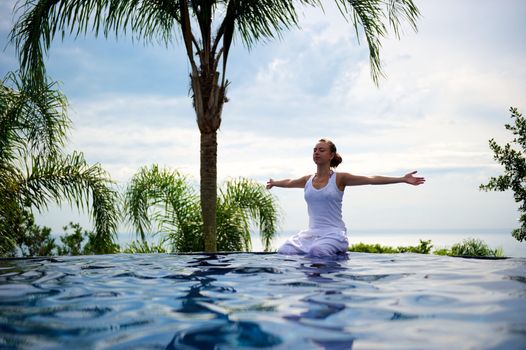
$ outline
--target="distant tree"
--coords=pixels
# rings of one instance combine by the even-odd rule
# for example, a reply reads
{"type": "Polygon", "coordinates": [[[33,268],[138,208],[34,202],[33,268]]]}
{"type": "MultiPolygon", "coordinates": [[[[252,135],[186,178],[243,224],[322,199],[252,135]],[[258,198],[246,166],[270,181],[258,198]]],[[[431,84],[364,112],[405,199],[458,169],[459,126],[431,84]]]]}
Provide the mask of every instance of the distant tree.
{"type": "Polygon", "coordinates": [[[111,247],[115,236],[119,214],[117,208],[117,192],[111,188],[112,182],[108,175],[98,164],[92,165],[87,164],[82,153],[63,154],[62,149],[65,145],[67,131],[71,123],[67,115],[67,102],[65,97],[56,87],[56,83],[46,83],[42,85],[29,84],[26,77],[9,73],[0,85],[0,254],[10,256],[14,254],[18,243],[22,242],[32,225],[26,222],[31,216],[26,215],[28,211],[35,209],[39,211],[45,210],[51,201],[60,204],[65,200],[80,209],[87,209],[93,219],[95,227],[95,241],[100,253],[108,252],[105,247],[111,247]]]}
{"type": "MultiPolygon", "coordinates": [[[[242,42],[251,48],[256,42],[280,37],[282,32],[299,24],[298,12],[306,5],[323,9],[323,1],[319,0],[95,0],[21,0],[19,8],[22,13],[10,35],[19,51],[21,67],[37,84],[45,74],[44,56],[56,34],[63,38],[67,33],[77,35],[89,32],[120,35],[131,33],[135,38],[169,44],[178,38],[182,38],[191,70],[190,77],[193,103],[201,136],[200,175],[200,196],[204,236],[204,250],[217,251],[216,227],[217,181],[217,131],[220,127],[224,102],[228,100],[226,94],[229,83],[226,77],[227,60],[236,33],[242,42]]],[[[390,27],[398,38],[402,22],[407,22],[415,31],[419,10],[412,0],[335,0],[342,16],[350,22],[358,35],[363,34],[368,45],[372,77],[376,83],[382,74],[380,55],[381,39],[387,35],[390,27]]]]}
{"type": "Polygon", "coordinates": [[[504,174],[497,177],[491,177],[488,183],[480,185],[480,189],[486,191],[504,191],[510,189],[514,192],[514,198],[517,203],[520,203],[519,210],[520,215],[519,220],[521,227],[517,228],[512,231],[512,235],[519,241],[523,241],[526,237],[526,120],[516,108],[510,107],[511,116],[514,120],[514,124],[505,124],[505,128],[510,131],[514,136],[512,142],[502,146],[498,145],[494,139],[489,140],[489,145],[494,154],[494,159],[504,167],[504,174]]]}
{"type": "Polygon", "coordinates": [[[58,255],[82,255],[82,244],[84,237],[88,235],[88,231],[82,229],[79,224],[75,224],[71,222],[68,225],[63,227],[64,232],[65,234],[60,237],[62,244],[58,249],[58,255]],[[67,233],[70,227],[73,231],[72,233],[67,233]]]}
{"type": "Polygon", "coordinates": [[[29,209],[24,209],[21,217],[20,227],[18,227],[18,233],[16,236],[16,249],[5,255],[13,256],[17,255],[24,256],[50,256],[56,254],[57,246],[54,239],[51,235],[51,228],[35,224],[33,213],[29,209]]]}
{"type": "Polygon", "coordinates": [[[120,248],[116,243],[110,244],[105,243],[103,247],[99,247],[100,242],[97,238],[97,235],[92,231],[85,230],[77,223],[70,222],[69,224],[63,227],[64,233],[60,238],[62,245],[57,247],[57,255],[85,255],[96,254],[102,250],[106,253],[118,253],[120,248]]]}
{"type": "MultiPolygon", "coordinates": [[[[204,238],[199,199],[186,177],[178,172],[160,168],[154,164],[151,168],[143,167],[135,174],[127,188],[125,195],[124,205],[126,216],[143,241],[147,233],[161,233],[166,235],[175,251],[183,252],[202,251],[204,238]]],[[[264,250],[270,250],[271,242],[276,230],[278,215],[277,205],[273,196],[266,190],[264,186],[254,181],[240,178],[226,182],[219,192],[217,207],[217,215],[218,249],[222,251],[251,251],[250,223],[254,223],[259,229],[264,250]]]]}

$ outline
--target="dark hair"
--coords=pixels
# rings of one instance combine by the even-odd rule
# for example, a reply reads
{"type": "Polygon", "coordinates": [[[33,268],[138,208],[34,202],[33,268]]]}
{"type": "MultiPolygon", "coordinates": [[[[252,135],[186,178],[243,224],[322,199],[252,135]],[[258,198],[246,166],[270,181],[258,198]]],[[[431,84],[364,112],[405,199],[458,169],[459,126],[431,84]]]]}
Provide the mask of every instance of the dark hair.
{"type": "Polygon", "coordinates": [[[335,154],[330,163],[330,166],[334,168],[336,168],[343,160],[341,156],[337,153],[337,149],[334,143],[331,141],[327,139],[322,138],[317,142],[323,142],[328,144],[330,148],[330,151],[335,154]]]}

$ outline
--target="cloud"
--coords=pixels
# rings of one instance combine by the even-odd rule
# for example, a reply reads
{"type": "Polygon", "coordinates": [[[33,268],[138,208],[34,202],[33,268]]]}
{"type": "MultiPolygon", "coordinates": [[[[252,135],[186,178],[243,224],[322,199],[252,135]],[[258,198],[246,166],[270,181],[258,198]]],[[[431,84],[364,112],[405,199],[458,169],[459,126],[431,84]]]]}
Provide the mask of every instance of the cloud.
{"type": "Polygon", "coordinates": [[[74,109],[72,116],[75,127],[71,134],[69,148],[83,151],[90,162],[100,162],[112,175],[119,182],[127,182],[138,168],[156,163],[185,171],[197,176],[196,165],[199,155],[199,133],[195,125],[195,118],[188,99],[168,98],[160,96],[133,96],[117,95],[103,96],[85,101],[79,101],[73,104],[74,109]]]}
{"type": "Polygon", "coordinates": [[[188,127],[195,124],[195,113],[192,107],[191,100],[189,97],[161,95],[133,94],[107,93],[80,99],[71,100],[72,118],[78,127],[87,126],[101,126],[109,124],[113,127],[125,126],[131,124],[137,124],[149,126],[156,126],[177,125],[188,127]]]}

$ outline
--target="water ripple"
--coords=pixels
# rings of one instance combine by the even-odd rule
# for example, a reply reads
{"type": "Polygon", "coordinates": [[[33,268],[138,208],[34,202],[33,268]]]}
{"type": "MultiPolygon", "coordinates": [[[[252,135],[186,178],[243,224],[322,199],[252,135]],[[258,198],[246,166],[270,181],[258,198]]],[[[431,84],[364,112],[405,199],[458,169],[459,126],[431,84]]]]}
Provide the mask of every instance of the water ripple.
{"type": "Polygon", "coordinates": [[[424,344],[427,349],[455,348],[522,349],[526,339],[526,259],[492,260],[473,260],[412,254],[392,255],[350,254],[350,259],[329,260],[273,255],[231,254],[173,255],[165,254],[121,255],[0,260],[0,347],[11,349],[94,349],[237,349],[260,348],[285,349],[327,349],[378,348],[419,349],[424,344]]]}

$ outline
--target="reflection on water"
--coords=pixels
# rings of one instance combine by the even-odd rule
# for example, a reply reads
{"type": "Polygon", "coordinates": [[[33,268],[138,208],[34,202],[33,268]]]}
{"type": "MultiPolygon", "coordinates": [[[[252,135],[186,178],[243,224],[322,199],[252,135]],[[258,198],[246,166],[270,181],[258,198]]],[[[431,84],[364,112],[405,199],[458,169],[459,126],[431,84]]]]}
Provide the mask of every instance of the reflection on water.
{"type": "Polygon", "coordinates": [[[13,349],[94,349],[349,349],[353,348],[444,349],[522,349],[526,339],[526,259],[488,261],[411,254],[393,255],[350,254],[342,259],[325,259],[263,254],[181,255],[119,255],[7,260],[0,260],[0,348],[13,349]]]}

